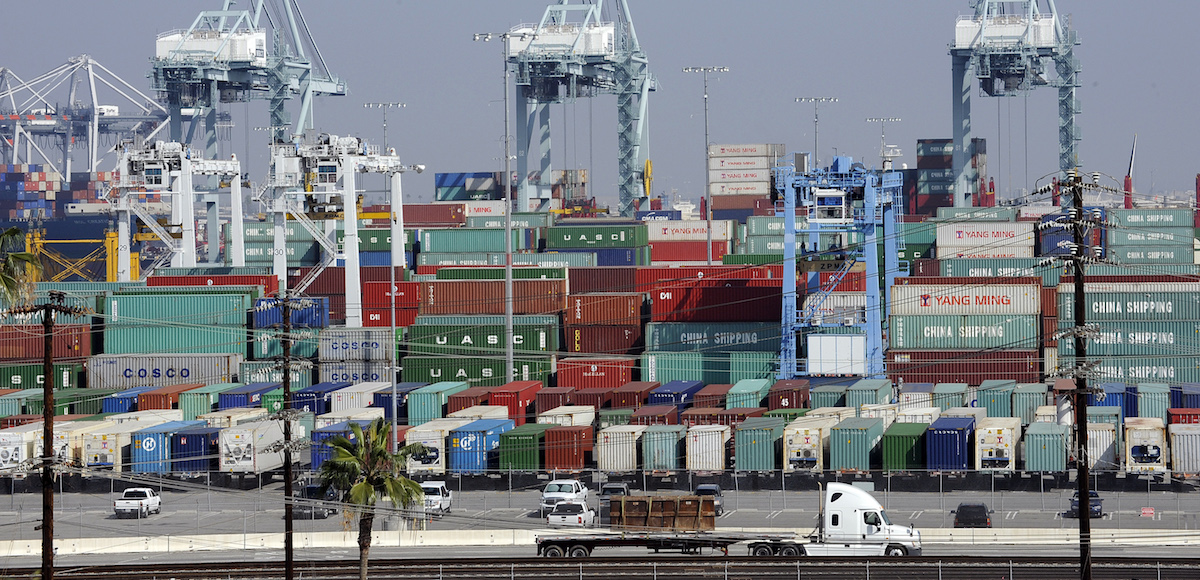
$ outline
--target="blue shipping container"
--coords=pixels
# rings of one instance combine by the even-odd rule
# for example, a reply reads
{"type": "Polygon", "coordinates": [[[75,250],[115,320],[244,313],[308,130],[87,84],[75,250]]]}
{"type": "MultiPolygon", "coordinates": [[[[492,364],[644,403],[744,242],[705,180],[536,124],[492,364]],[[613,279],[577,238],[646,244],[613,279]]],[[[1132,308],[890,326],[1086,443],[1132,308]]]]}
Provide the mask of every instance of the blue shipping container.
{"type": "Polygon", "coordinates": [[[965,471],[973,468],[972,458],[973,446],[972,441],[975,419],[970,417],[943,417],[934,421],[927,430],[926,445],[927,469],[938,471],[965,471]]]}
{"type": "Polygon", "coordinates": [[[648,211],[641,211],[635,212],[634,218],[641,221],[657,221],[682,220],[682,212],[678,210],[650,210],[648,211]]]}
{"type": "Polygon", "coordinates": [[[1126,392],[1130,390],[1125,383],[1108,382],[1097,385],[1095,389],[1104,392],[1103,400],[1095,393],[1088,393],[1088,406],[1099,407],[1116,407],[1120,409],[1121,422],[1123,423],[1125,417],[1136,417],[1136,393],[1130,393],[1128,397],[1126,392]],[[1135,408],[1130,409],[1131,403],[1135,408]]]}
{"type": "Polygon", "coordinates": [[[486,419],[476,421],[450,431],[449,440],[449,472],[453,474],[481,474],[498,468],[498,459],[500,435],[514,428],[514,421],[507,419],[486,419]]]}
{"type": "Polygon", "coordinates": [[[1172,391],[1172,408],[1200,408],[1200,383],[1186,383],[1179,386],[1178,393],[1178,401],[1175,400],[1175,390],[1172,391]]]}
{"type": "MultiPolygon", "coordinates": [[[[390,251],[359,251],[360,266],[387,266],[391,265],[391,256],[390,251]]],[[[413,251],[404,251],[405,263],[411,267],[415,265],[413,251]]],[[[345,267],[345,260],[340,259],[336,261],[336,266],[341,267],[345,267]]]]}
{"type": "Polygon", "coordinates": [[[712,209],[713,220],[732,220],[743,224],[747,224],[747,218],[754,215],[755,209],[712,209]]]}
{"type": "Polygon", "coordinates": [[[171,456],[172,472],[198,473],[219,470],[219,435],[222,429],[215,427],[198,427],[177,431],[171,438],[171,456]]]}
{"type": "MultiPolygon", "coordinates": [[[[329,326],[329,299],[325,297],[308,297],[301,299],[291,299],[292,307],[290,316],[292,326],[296,328],[325,328],[329,326]]],[[[283,325],[282,314],[278,305],[278,300],[273,298],[263,298],[255,301],[254,308],[253,322],[254,328],[269,328],[283,325]]]]}
{"type": "Polygon", "coordinates": [[[279,382],[256,382],[220,393],[218,403],[218,410],[223,410],[233,408],[257,407],[262,405],[261,396],[283,386],[279,382]]]}
{"type": "Polygon", "coordinates": [[[115,393],[101,400],[101,411],[104,413],[123,413],[137,411],[137,405],[138,395],[143,392],[154,390],[162,387],[159,386],[142,386],[115,393]]]}
{"type": "Polygon", "coordinates": [[[332,458],[333,450],[323,442],[337,436],[341,436],[351,441],[355,439],[349,423],[356,423],[365,430],[372,422],[363,419],[338,423],[313,431],[311,437],[311,462],[310,469],[316,473],[324,462],[332,458]]]}
{"type": "Polygon", "coordinates": [[[675,405],[681,412],[691,406],[696,393],[706,386],[701,381],[691,380],[672,380],[651,391],[647,405],[675,405]]]}
{"type": "MultiPolygon", "coordinates": [[[[398,401],[397,408],[397,416],[402,419],[407,419],[408,394],[415,390],[428,385],[428,383],[418,382],[402,382],[396,384],[396,392],[398,401]]],[[[392,414],[392,389],[388,388],[384,390],[374,393],[373,407],[382,407],[385,411],[385,419],[391,420],[392,414]]]]}
{"type": "Polygon", "coordinates": [[[638,252],[633,248],[590,248],[588,249],[554,249],[558,253],[588,253],[596,255],[596,266],[633,266],[638,265],[638,252]]]}
{"type": "Polygon", "coordinates": [[[131,437],[130,454],[131,461],[129,471],[135,473],[169,473],[171,469],[171,443],[172,437],[176,432],[193,427],[207,426],[204,421],[194,420],[192,421],[174,421],[150,427],[134,432],[131,437]]]}
{"type": "Polygon", "coordinates": [[[311,412],[317,415],[322,415],[330,412],[330,399],[333,392],[350,386],[354,383],[348,382],[321,382],[292,393],[292,408],[300,411],[311,412]]]}

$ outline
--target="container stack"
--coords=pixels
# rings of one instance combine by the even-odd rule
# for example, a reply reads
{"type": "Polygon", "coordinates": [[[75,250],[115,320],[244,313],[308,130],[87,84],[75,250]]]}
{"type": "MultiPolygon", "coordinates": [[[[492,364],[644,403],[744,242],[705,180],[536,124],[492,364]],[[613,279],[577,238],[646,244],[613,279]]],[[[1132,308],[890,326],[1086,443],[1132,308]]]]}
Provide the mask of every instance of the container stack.
{"type": "MultiPolygon", "coordinates": [[[[923,215],[934,215],[938,208],[955,206],[953,195],[955,180],[953,173],[954,142],[950,139],[918,139],[917,144],[917,176],[915,192],[911,198],[905,200],[905,207],[908,214],[923,215]]],[[[986,191],[986,140],[973,138],[971,146],[971,161],[968,167],[968,179],[972,182],[978,184],[977,191],[986,191]]],[[[995,205],[981,202],[986,200],[972,200],[969,205],[980,206],[995,205]]]]}
{"type": "Polygon", "coordinates": [[[1119,264],[1194,264],[1194,252],[1195,230],[1193,226],[1193,210],[1188,208],[1141,208],[1137,209],[1108,209],[1109,220],[1114,227],[1107,228],[1107,251],[1109,256],[1119,264]]]}
{"type": "Polygon", "coordinates": [[[710,145],[708,151],[709,191],[712,201],[712,214],[714,219],[734,220],[746,224],[746,218],[753,215],[757,202],[771,199],[772,168],[776,160],[786,154],[786,146],[782,144],[750,144],[746,145],[710,145]]]}
{"type": "Polygon", "coordinates": [[[0,215],[6,219],[49,218],[62,215],[62,211],[55,208],[64,207],[65,203],[57,206],[58,201],[71,201],[67,199],[59,200],[62,189],[62,177],[58,172],[46,171],[42,164],[9,164],[0,166],[3,171],[0,175],[0,215]]]}
{"type": "Polygon", "coordinates": [[[547,252],[594,254],[596,266],[626,266],[649,265],[651,261],[648,230],[646,224],[598,225],[589,223],[577,225],[558,225],[546,228],[545,245],[547,252]]]}
{"type": "MultiPolygon", "coordinates": [[[[477,313],[479,309],[464,301],[461,310],[474,313],[452,314],[421,314],[408,329],[408,354],[401,361],[403,381],[413,382],[466,381],[472,386],[498,386],[507,382],[505,375],[506,360],[505,323],[503,315],[477,313]]],[[[555,369],[556,354],[559,350],[559,308],[552,314],[520,315],[514,317],[514,362],[517,380],[532,380],[545,382],[555,369]]],[[[479,285],[494,284],[490,281],[461,281],[477,290],[460,289],[464,298],[488,296],[496,296],[495,292],[478,291],[479,285]]],[[[422,306],[437,304],[436,312],[456,311],[452,298],[445,302],[432,298],[422,306]]],[[[546,299],[557,304],[565,300],[565,292],[557,301],[552,295],[546,299]]],[[[520,296],[521,284],[514,283],[515,293],[520,296]]],[[[527,283],[548,282],[553,289],[553,281],[529,281],[527,283]]],[[[430,296],[443,297],[437,289],[430,296]]],[[[443,282],[422,283],[426,286],[443,282]]]]}
{"type": "Polygon", "coordinates": [[[709,234],[707,220],[683,220],[681,221],[657,221],[648,223],[648,242],[651,249],[651,259],[655,264],[694,263],[721,260],[724,255],[730,253],[738,224],[731,220],[712,220],[712,241],[711,252],[707,249],[709,234]]]}

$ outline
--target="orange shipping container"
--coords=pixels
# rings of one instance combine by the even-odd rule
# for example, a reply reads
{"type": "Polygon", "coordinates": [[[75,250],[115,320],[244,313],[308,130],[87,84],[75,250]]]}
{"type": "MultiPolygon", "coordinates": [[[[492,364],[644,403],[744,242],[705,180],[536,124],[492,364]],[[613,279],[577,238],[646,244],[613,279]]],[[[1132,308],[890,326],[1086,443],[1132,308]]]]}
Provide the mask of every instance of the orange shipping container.
{"type": "Polygon", "coordinates": [[[592,426],[561,426],[548,429],[544,436],[545,446],[545,459],[544,464],[547,471],[552,472],[578,472],[583,470],[587,465],[591,465],[594,446],[594,432],[592,426]]]}
{"type": "MultiPolygon", "coordinates": [[[[420,305],[419,310],[421,314],[486,314],[501,315],[505,313],[505,280],[436,280],[421,283],[420,305]]],[[[567,280],[534,280],[514,280],[513,285],[513,314],[555,314],[565,310],[567,303],[567,280]]]]}
{"type": "Polygon", "coordinates": [[[180,384],[163,387],[155,390],[144,392],[138,395],[137,409],[142,410],[156,409],[159,410],[178,408],[178,402],[180,393],[205,386],[203,383],[189,383],[187,384],[180,384]]]}
{"type": "Polygon", "coordinates": [[[568,299],[568,305],[564,318],[564,324],[573,325],[637,326],[642,322],[646,294],[636,292],[598,292],[594,293],[571,294],[568,299]]]}

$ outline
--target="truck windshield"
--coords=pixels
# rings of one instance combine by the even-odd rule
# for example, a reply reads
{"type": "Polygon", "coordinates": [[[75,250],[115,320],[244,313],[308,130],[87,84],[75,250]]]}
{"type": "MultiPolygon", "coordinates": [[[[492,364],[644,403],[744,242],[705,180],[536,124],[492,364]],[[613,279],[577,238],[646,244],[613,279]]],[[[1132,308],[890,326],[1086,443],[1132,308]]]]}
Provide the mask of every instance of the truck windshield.
{"type": "Polygon", "coordinates": [[[884,525],[891,525],[890,519],[888,517],[885,511],[881,510],[879,513],[881,519],[884,525]]]}

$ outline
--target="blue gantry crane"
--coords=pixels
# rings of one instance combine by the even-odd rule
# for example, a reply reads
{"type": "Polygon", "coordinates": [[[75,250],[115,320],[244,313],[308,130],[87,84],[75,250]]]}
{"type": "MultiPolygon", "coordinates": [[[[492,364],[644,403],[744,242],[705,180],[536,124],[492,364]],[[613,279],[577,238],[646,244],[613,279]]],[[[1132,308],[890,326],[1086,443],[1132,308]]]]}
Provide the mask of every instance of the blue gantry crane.
{"type": "Polygon", "coordinates": [[[1053,0],[1043,0],[1047,10],[1039,10],[1039,0],[971,0],[974,15],[958,17],[955,28],[955,39],[950,49],[952,64],[954,154],[952,167],[956,179],[954,201],[955,207],[969,206],[976,186],[968,177],[971,156],[971,93],[974,85],[968,71],[973,69],[984,95],[997,97],[1012,96],[1043,86],[1058,87],[1059,133],[1059,166],[1063,175],[1078,165],[1076,145],[1080,137],[1074,118],[1080,111],[1076,94],[1080,65],[1073,53],[1074,46],[1079,44],[1077,34],[1058,13],[1053,0]],[[1049,75],[1047,61],[1052,62],[1055,75],[1049,75]]]}
{"type": "Polygon", "coordinates": [[[808,169],[808,154],[796,154],[792,163],[774,167],[775,184],[783,206],[784,226],[783,297],[779,380],[811,374],[863,375],[872,378],[884,378],[884,358],[883,323],[887,315],[887,289],[891,288],[902,266],[899,256],[904,247],[898,217],[902,212],[902,173],[869,170],[849,157],[836,156],[828,168],[808,169]],[[818,315],[830,293],[852,271],[865,277],[865,309],[861,318],[833,319],[818,315]],[[849,326],[861,328],[863,337],[849,336],[837,343],[841,352],[809,353],[809,366],[801,365],[799,340],[824,328],[849,326]],[[824,285],[820,284],[819,266],[832,264],[835,273],[824,285]],[[796,229],[796,208],[803,208],[805,229],[796,229]],[[806,274],[802,286],[797,284],[797,268],[806,274]],[[802,289],[806,300],[800,305],[796,299],[802,289]],[[811,363],[817,356],[823,360],[815,369],[811,363]]]}
{"type": "Polygon", "coordinates": [[[548,7],[538,24],[520,24],[509,32],[508,65],[517,73],[518,205],[524,212],[532,199],[551,197],[550,105],[603,94],[616,94],[618,101],[618,156],[620,214],[630,217],[636,209],[639,199],[646,196],[648,146],[647,111],[649,93],[657,89],[656,80],[649,70],[648,60],[638,41],[627,0],[616,0],[616,21],[604,21],[601,0],[561,1],[548,7]],[[531,172],[531,157],[535,166],[531,172]]]}

